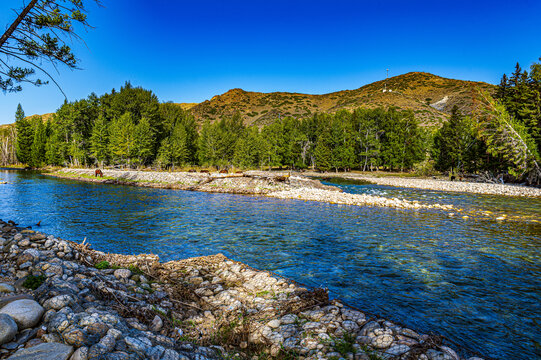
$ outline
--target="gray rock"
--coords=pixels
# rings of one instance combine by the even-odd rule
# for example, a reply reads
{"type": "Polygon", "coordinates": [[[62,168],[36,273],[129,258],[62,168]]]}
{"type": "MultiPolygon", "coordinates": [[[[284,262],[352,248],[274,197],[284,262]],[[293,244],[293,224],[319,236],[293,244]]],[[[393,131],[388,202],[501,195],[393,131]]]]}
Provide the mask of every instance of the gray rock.
{"type": "Polygon", "coordinates": [[[0,293],[10,293],[15,291],[15,288],[12,286],[8,284],[4,283],[0,283],[0,293]]]}
{"type": "Polygon", "coordinates": [[[426,354],[429,360],[454,360],[450,355],[433,349],[430,349],[426,351],[426,354]]]}
{"type": "Polygon", "coordinates": [[[393,356],[399,356],[404,354],[410,351],[410,347],[406,345],[394,345],[385,351],[385,354],[393,356]]]}
{"type": "Polygon", "coordinates": [[[138,353],[144,354],[152,345],[147,342],[143,341],[140,338],[126,337],[125,336],[124,340],[128,348],[138,353]]]}
{"type": "Polygon", "coordinates": [[[270,321],[266,324],[271,328],[278,328],[280,326],[281,322],[280,320],[276,319],[270,321]]]}
{"type": "Polygon", "coordinates": [[[150,329],[152,331],[157,332],[161,330],[163,326],[163,322],[161,318],[157,315],[156,315],[153,320],[150,329]]]}
{"type": "Polygon", "coordinates": [[[71,306],[76,302],[74,298],[72,296],[68,295],[59,295],[49,299],[44,302],[43,307],[47,310],[53,309],[55,310],[59,310],[67,306],[71,306]]]}
{"type": "Polygon", "coordinates": [[[22,330],[37,325],[41,318],[44,312],[44,308],[40,304],[33,300],[23,299],[14,301],[6,305],[0,309],[0,313],[6,314],[10,316],[14,319],[18,326],[19,330],[22,330]]]}
{"type": "Polygon", "coordinates": [[[25,254],[31,255],[34,261],[35,261],[39,260],[40,254],[41,253],[37,250],[33,248],[29,248],[23,252],[23,256],[25,254]]]}
{"type": "Polygon", "coordinates": [[[15,354],[8,358],[8,360],[37,360],[35,359],[44,360],[68,360],[73,352],[73,348],[74,347],[59,343],[43,343],[32,347],[19,350],[15,354]]]}
{"type": "Polygon", "coordinates": [[[389,347],[392,343],[393,342],[393,338],[391,335],[387,334],[381,334],[383,335],[379,335],[372,339],[372,345],[376,348],[381,349],[389,347]]]}
{"type": "Polygon", "coordinates": [[[126,279],[130,278],[132,274],[130,270],[126,269],[118,269],[114,271],[114,276],[118,279],[126,279]]]}
{"type": "Polygon", "coordinates": [[[146,353],[148,359],[151,360],[160,360],[161,357],[165,350],[165,348],[159,345],[158,346],[148,349],[146,353]]]}
{"type": "Polygon", "coordinates": [[[18,328],[16,322],[8,315],[4,314],[0,314],[0,345],[4,344],[12,340],[15,336],[18,328]]]}
{"type": "Polygon", "coordinates": [[[460,359],[457,353],[452,349],[446,346],[440,346],[440,349],[445,353],[450,356],[454,360],[460,360],[460,359]]]}
{"type": "Polygon", "coordinates": [[[33,297],[27,294],[19,294],[17,295],[13,295],[4,297],[0,297],[0,308],[4,307],[7,304],[14,301],[24,299],[28,299],[33,300],[33,297]]]}
{"type": "Polygon", "coordinates": [[[180,355],[175,350],[167,349],[166,349],[161,359],[162,360],[180,360],[180,355]]]}
{"type": "Polygon", "coordinates": [[[80,347],[74,352],[70,359],[71,360],[86,360],[88,359],[88,355],[89,349],[86,347],[80,347]]]}
{"type": "Polygon", "coordinates": [[[297,315],[293,314],[286,314],[288,315],[284,315],[281,319],[281,323],[285,325],[292,324],[294,324],[298,319],[297,315]]]}

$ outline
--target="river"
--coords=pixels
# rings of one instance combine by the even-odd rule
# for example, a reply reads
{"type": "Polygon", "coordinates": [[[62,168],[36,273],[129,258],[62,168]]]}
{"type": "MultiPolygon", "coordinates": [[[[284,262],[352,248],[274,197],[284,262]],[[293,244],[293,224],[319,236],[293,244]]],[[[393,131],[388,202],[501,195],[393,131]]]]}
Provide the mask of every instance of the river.
{"type": "Polygon", "coordinates": [[[448,203],[466,209],[480,209],[522,217],[526,221],[497,221],[485,219],[454,217],[439,211],[415,211],[351,206],[226,194],[217,194],[87,183],[46,177],[32,172],[1,170],[0,179],[9,183],[0,185],[0,218],[81,243],[85,236],[95,249],[126,254],[157,253],[163,261],[220,253],[258,268],[269,270],[311,286],[327,287],[332,294],[365,311],[400,323],[422,332],[434,332],[445,336],[454,342],[489,357],[501,359],[533,359],[541,357],[540,331],[541,315],[541,222],[541,199],[535,199],[439,192],[347,183],[337,185],[347,192],[393,196],[426,202],[448,203]],[[34,226],[40,220],[41,227],[34,226]]]}

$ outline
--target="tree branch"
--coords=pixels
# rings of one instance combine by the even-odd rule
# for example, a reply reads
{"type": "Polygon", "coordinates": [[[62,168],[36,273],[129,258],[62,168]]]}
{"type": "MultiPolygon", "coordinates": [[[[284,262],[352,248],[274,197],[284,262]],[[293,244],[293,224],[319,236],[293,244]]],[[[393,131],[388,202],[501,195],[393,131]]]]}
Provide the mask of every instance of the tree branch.
{"type": "Polygon", "coordinates": [[[21,13],[8,29],[2,36],[0,39],[0,49],[4,44],[10,37],[15,30],[30,11],[36,4],[38,0],[32,0],[21,13]]]}

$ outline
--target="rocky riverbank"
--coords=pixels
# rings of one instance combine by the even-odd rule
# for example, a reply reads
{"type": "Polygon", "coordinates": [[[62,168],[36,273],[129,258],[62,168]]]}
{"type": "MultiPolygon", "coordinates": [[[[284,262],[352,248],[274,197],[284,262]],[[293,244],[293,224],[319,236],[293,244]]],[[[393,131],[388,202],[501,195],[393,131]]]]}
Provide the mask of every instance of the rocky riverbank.
{"type": "Polygon", "coordinates": [[[379,177],[365,174],[349,173],[321,173],[309,172],[302,175],[314,177],[334,177],[368,182],[380,185],[408,188],[413,188],[442,191],[451,192],[458,192],[482,194],[524,197],[541,197],[541,188],[537,188],[518,185],[506,184],[495,184],[464,181],[451,181],[439,179],[418,178],[406,177],[391,177],[393,176],[379,177]]]}
{"type": "Polygon", "coordinates": [[[285,359],[356,359],[361,360],[384,359],[462,360],[455,351],[442,343],[439,337],[426,335],[348,307],[336,300],[330,300],[323,289],[310,290],[291,281],[228,259],[221,255],[161,263],[156,255],[125,256],[92,250],[88,244],[78,244],[0,221],[0,358],[76,360],[93,359],[126,359],[199,360],[228,358],[265,359],[271,357],[285,359]]]}
{"type": "Polygon", "coordinates": [[[295,174],[259,171],[248,171],[237,174],[174,172],[138,171],[103,170],[104,177],[94,177],[94,169],[62,169],[48,175],[63,178],[68,178],[83,181],[172,189],[265,196],[278,198],[325,202],[348,205],[389,207],[414,210],[421,209],[437,209],[446,211],[457,210],[452,205],[430,204],[422,204],[418,202],[395,198],[391,199],[372,195],[344,194],[338,187],[323,185],[320,181],[295,174]]]}

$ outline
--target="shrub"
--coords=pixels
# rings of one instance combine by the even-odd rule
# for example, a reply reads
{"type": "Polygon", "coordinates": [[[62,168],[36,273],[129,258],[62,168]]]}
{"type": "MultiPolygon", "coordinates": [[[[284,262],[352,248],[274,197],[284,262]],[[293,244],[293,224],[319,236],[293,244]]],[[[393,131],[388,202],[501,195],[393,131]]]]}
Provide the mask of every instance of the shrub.
{"type": "Polygon", "coordinates": [[[34,290],[36,289],[41,285],[42,285],[46,278],[42,275],[37,276],[31,275],[29,275],[25,280],[22,285],[23,287],[34,290]]]}
{"type": "Polygon", "coordinates": [[[107,261],[101,261],[95,264],[95,268],[98,269],[102,270],[105,269],[109,269],[110,267],[110,263],[107,261]]]}

